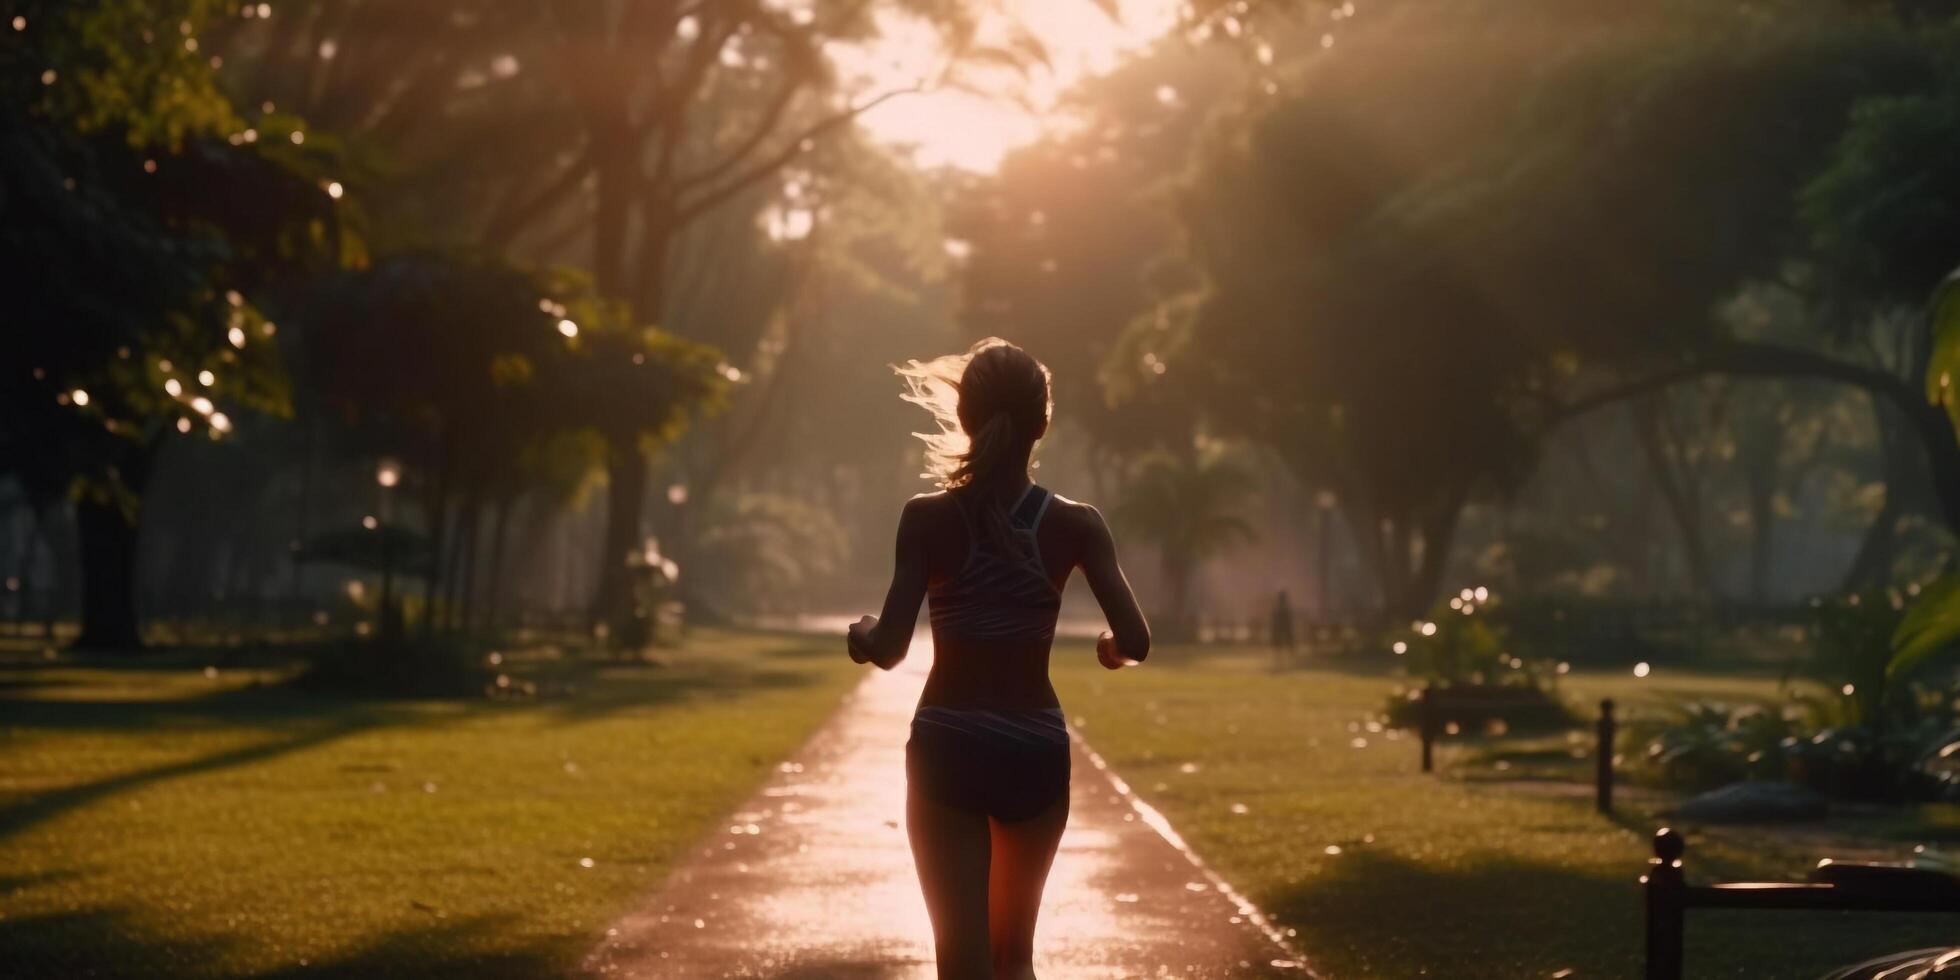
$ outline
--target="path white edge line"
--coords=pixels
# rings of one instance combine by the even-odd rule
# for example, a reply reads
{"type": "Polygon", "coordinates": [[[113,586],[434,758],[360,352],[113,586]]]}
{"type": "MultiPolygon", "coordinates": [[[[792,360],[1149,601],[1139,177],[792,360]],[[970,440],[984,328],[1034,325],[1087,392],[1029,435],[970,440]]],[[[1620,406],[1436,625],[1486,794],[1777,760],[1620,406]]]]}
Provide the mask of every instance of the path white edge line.
{"type": "Polygon", "coordinates": [[[1071,725],[1069,729],[1070,737],[1111,785],[1128,803],[1141,820],[1188,860],[1213,888],[1236,906],[1237,912],[1256,928],[1287,957],[1283,961],[1275,960],[1270,965],[1280,968],[1297,968],[1313,980],[1325,979],[1267,915],[1206,864],[1178,833],[1163,814],[1136,794],[1071,725]]]}

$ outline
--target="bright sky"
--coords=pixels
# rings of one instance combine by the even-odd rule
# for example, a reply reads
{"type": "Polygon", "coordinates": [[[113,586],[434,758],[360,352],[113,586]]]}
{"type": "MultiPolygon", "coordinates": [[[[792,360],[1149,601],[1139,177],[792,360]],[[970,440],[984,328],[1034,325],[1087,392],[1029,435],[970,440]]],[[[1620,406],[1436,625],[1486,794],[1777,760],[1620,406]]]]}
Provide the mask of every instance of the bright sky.
{"type": "MultiPolygon", "coordinates": [[[[1168,31],[1176,22],[1179,0],[1119,0],[1120,21],[1113,21],[1089,0],[1002,0],[1005,16],[1016,19],[1046,45],[1051,65],[1034,67],[1027,79],[1006,71],[972,75],[970,81],[985,82],[987,95],[948,88],[897,97],[864,114],[863,125],[877,139],[916,146],[915,160],[926,167],[949,164],[977,171],[992,171],[1008,150],[1035,140],[1044,131],[1044,114],[1077,79],[1110,69],[1123,54],[1139,49],[1168,31]]],[[[839,58],[847,73],[862,75],[868,93],[896,88],[934,76],[944,65],[930,31],[912,24],[887,24],[886,36],[865,50],[839,58]]],[[[1002,15],[991,15],[998,31],[1002,15]]]]}

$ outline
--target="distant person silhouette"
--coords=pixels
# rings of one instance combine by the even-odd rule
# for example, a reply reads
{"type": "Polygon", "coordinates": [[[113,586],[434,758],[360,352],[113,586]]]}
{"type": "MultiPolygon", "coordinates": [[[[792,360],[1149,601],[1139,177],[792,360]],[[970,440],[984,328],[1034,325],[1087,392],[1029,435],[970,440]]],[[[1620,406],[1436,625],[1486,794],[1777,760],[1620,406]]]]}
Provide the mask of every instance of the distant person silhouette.
{"type": "Polygon", "coordinates": [[[906,743],[908,833],[934,934],[939,978],[1033,978],[1033,940],[1042,891],[1067,818],[1071,754],[1064,719],[1047,671],[1063,586],[1078,567],[1110,623],[1096,643],[1097,660],[1112,671],[1146,659],[1150,632],[1116,557],[1112,535],[1099,511],[1034,485],[1029,476],[1031,452],[1048,427],[1051,407],[1048,370],[1018,346],[990,337],[967,352],[897,369],[909,388],[904,398],[931,411],[941,430],[925,438],[929,473],[943,489],[909,499],[899,517],[895,572],[880,618],[866,616],[848,629],[847,645],[853,660],[892,669],[910,647],[921,599],[929,600],[934,659],[906,743]]]}
{"type": "Polygon", "coordinates": [[[1270,620],[1269,638],[1277,659],[1282,663],[1288,662],[1295,652],[1296,644],[1293,615],[1287,590],[1282,589],[1277,592],[1270,620]]]}

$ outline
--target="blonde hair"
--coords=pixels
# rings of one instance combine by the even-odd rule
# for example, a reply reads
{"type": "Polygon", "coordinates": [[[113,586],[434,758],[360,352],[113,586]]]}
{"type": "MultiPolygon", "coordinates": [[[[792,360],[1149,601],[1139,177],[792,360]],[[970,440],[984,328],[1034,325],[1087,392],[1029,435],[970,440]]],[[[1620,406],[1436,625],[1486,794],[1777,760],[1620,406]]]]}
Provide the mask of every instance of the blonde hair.
{"type": "Polygon", "coordinates": [[[937,423],[938,431],[914,434],[926,444],[924,476],[948,491],[967,486],[981,499],[983,524],[996,544],[1012,552],[1022,550],[1008,528],[1006,491],[1022,473],[1018,468],[1047,426],[1052,410],[1049,370],[1020,347],[994,336],[977,342],[966,352],[893,367],[907,387],[902,399],[925,408],[937,423]]]}

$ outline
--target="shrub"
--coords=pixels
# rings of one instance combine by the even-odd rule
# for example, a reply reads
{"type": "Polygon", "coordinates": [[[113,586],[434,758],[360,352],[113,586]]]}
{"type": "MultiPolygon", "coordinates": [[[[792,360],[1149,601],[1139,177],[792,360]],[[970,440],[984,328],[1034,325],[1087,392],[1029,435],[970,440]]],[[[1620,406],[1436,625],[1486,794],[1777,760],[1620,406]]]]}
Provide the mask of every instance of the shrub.
{"type": "Polygon", "coordinates": [[[1696,703],[1678,707],[1674,717],[1661,722],[1630,725],[1624,735],[1631,774],[1682,790],[1701,791],[1744,780],[1781,780],[1803,785],[1831,798],[1867,802],[1960,801],[1960,734],[1951,718],[1926,717],[1914,723],[1881,729],[1859,724],[1820,725],[1804,715],[1837,710],[1824,705],[1793,706],[1777,712],[1755,704],[1738,708],[1713,703],[1696,703]]]}
{"type": "Polygon", "coordinates": [[[1899,593],[1889,590],[1875,590],[1812,601],[1810,674],[1845,695],[1846,722],[1884,727],[1889,715],[1908,707],[1893,702],[1893,696],[1904,693],[1903,685],[1894,685],[1887,672],[1893,638],[1904,616],[1904,599],[1899,593]]]}
{"type": "MultiPolygon", "coordinates": [[[[1576,724],[1577,718],[1554,693],[1534,683],[1512,682],[1508,683],[1466,683],[1436,687],[1436,721],[1448,734],[1501,735],[1513,732],[1540,732],[1564,729],[1576,724]]],[[[1420,689],[1408,689],[1390,698],[1386,710],[1388,721],[1393,726],[1414,729],[1420,725],[1420,689]]]]}
{"type": "MultiPolygon", "coordinates": [[[[1513,730],[1549,730],[1571,726],[1575,718],[1542,680],[1547,674],[1508,652],[1500,623],[1490,615],[1498,606],[1498,599],[1485,588],[1465,589],[1434,606],[1425,620],[1414,623],[1405,635],[1399,631],[1385,641],[1390,649],[1405,659],[1410,676],[1437,690],[1437,722],[1451,732],[1500,734],[1513,730]]],[[[1404,728],[1419,725],[1419,691],[1403,691],[1390,698],[1386,711],[1390,723],[1404,728]]]]}
{"type": "Polygon", "coordinates": [[[1384,641],[1394,653],[1404,657],[1410,675],[1437,684],[1482,683],[1485,678],[1495,677],[1512,665],[1512,659],[1504,648],[1503,638],[1487,616],[1497,600],[1485,589],[1466,589],[1431,608],[1425,619],[1412,623],[1406,635],[1398,631],[1384,641]]]}
{"type": "Polygon", "coordinates": [[[1784,714],[1753,705],[1735,709],[1719,703],[1695,702],[1677,707],[1673,718],[1629,725],[1624,738],[1635,750],[1627,753],[1653,780],[1669,786],[1694,791],[1709,789],[1743,780],[1780,778],[1786,769],[1786,756],[1800,740],[1800,727],[1784,714]]]}
{"type": "Polygon", "coordinates": [[[309,666],[294,682],[303,689],[379,697],[427,698],[480,697],[497,692],[498,672],[489,666],[479,643],[459,638],[436,638],[428,641],[400,640],[349,641],[324,645],[308,654],[309,666]]]}

